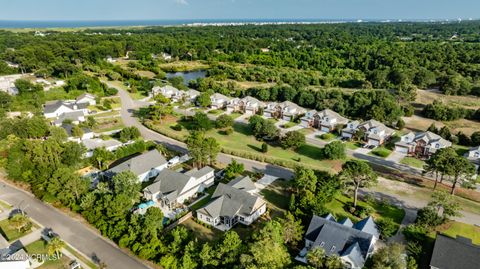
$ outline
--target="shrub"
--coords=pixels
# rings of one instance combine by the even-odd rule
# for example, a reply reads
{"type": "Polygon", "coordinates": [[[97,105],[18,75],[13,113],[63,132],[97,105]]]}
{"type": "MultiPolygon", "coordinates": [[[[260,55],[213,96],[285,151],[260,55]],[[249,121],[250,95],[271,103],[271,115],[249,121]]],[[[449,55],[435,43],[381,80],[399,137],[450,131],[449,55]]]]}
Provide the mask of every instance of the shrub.
{"type": "Polygon", "coordinates": [[[215,124],[217,129],[225,128],[233,126],[234,120],[230,115],[222,114],[216,120],[215,124]]]}
{"type": "Polygon", "coordinates": [[[228,135],[232,134],[233,132],[233,128],[225,128],[227,129],[223,130],[223,134],[228,135]]]}
{"type": "Polygon", "coordinates": [[[394,219],[390,218],[386,217],[388,218],[382,218],[377,221],[377,223],[380,229],[382,238],[385,239],[390,237],[393,236],[398,228],[397,226],[399,226],[392,220],[394,219]]]}
{"type": "Polygon", "coordinates": [[[421,209],[417,212],[417,217],[415,221],[416,225],[421,225],[428,228],[433,228],[444,223],[445,221],[444,217],[439,216],[436,209],[428,206],[421,209]]]}
{"type": "Polygon", "coordinates": [[[289,148],[296,149],[305,144],[305,135],[297,131],[289,131],[282,137],[281,142],[282,147],[286,149],[289,148]]]}
{"type": "Polygon", "coordinates": [[[377,156],[384,158],[389,156],[391,152],[391,151],[385,148],[381,147],[380,147],[378,148],[377,148],[371,151],[371,153],[377,156]]]}
{"type": "Polygon", "coordinates": [[[346,150],[345,144],[339,141],[333,141],[325,146],[323,149],[323,157],[326,159],[332,160],[339,159],[343,159],[346,157],[345,148],[346,150]]]}
{"type": "Polygon", "coordinates": [[[408,241],[412,241],[421,242],[425,241],[427,237],[428,231],[425,227],[420,226],[420,225],[411,224],[403,228],[402,232],[407,240],[408,241]]]}
{"type": "Polygon", "coordinates": [[[173,126],[170,127],[174,130],[177,131],[181,131],[183,128],[183,126],[179,124],[177,124],[173,126]]]}
{"type": "Polygon", "coordinates": [[[334,135],[330,133],[326,133],[321,135],[320,134],[320,138],[323,140],[330,140],[335,138],[335,135],[334,135]]]}
{"type": "Polygon", "coordinates": [[[112,96],[117,94],[118,92],[119,91],[115,88],[107,88],[105,92],[106,95],[108,96],[112,96]]]}
{"type": "Polygon", "coordinates": [[[266,153],[268,152],[268,144],[266,143],[262,143],[261,148],[261,152],[266,153]]]}

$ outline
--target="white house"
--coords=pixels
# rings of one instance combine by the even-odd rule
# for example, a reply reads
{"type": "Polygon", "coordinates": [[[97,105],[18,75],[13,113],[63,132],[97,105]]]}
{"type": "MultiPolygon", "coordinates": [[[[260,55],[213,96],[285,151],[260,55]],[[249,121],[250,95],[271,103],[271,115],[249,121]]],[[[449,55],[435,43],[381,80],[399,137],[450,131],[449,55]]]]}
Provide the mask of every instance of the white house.
{"type": "Polygon", "coordinates": [[[190,103],[195,103],[195,102],[197,98],[200,94],[200,92],[196,90],[192,89],[189,89],[184,93],[185,97],[185,101],[189,102],[190,103]]]}
{"type": "Polygon", "coordinates": [[[211,102],[211,108],[214,109],[223,109],[231,100],[232,99],[228,97],[219,93],[215,93],[210,96],[211,102]]]}
{"type": "Polygon", "coordinates": [[[345,127],[342,131],[342,137],[350,139],[354,136],[360,123],[361,122],[354,120],[356,121],[352,121],[348,122],[346,128],[345,127]]]}
{"type": "Polygon", "coordinates": [[[479,146],[468,149],[470,150],[466,154],[467,158],[473,160],[479,160],[480,158],[480,146],[479,146]]]}
{"type": "Polygon", "coordinates": [[[208,166],[199,170],[195,169],[189,171],[185,173],[181,173],[167,169],[163,169],[154,180],[154,182],[143,190],[143,195],[145,199],[153,201],[158,204],[166,216],[171,212],[180,207],[188,200],[192,198],[214,184],[214,169],[208,166]]]}
{"type": "Polygon", "coordinates": [[[120,141],[113,139],[105,140],[98,138],[92,138],[94,137],[86,139],[82,139],[81,143],[85,146],[87,150],[84,156],[85,158],[89,158],[93,156],[93,153],[95,149],[104,147],[108,152],[113,152],[123,145],[120,141]]]}
{"type": "Polygon", "coordinates": [[[77,104],[81,104],[86,103],[91,106],[97,105],[96,104],[96,97],[93,95],[88,93],[84,93],[77,97],[76,102],[77,104]]]}
{"type": "Polygon", "coordinates": [[[81,111],[84,115],[88,114],[88,108],[87,110],[88,104],[86,103],[78,103],[71,101],[67,101],[55,100],[53,101],[48,101],[44,106],[44,116],[47,118],[56,118],[65,113],[81,111]]]}
{"type": "Polygon", "coordinates": [[[230,112],[239,112],[244,113],[248,115],[253,115],[257,113],[259,109],[264,107],[265,105],[264,103],[255,98],[248,96],[241,99],[237,98],[231,99],[227,106],[227,111],[230,112]]]}
{"type": "Polygon", "coordinates": [[[399,142],[395,143],[395,151],[401,153],[423,157],[428,157],[435,153],[438,149],[446,148],[452,146],[452,142],[449,141],[434,133],[428,131],[415,134],[416,133],[411,132],[402,136],[399,142]]]}
{"type": "Polygon", "coordinates": [[[166,85],[162,87],[156,86],[152,88],[152,93],[154,96],[160,94],[167,98],[177,97],[181,97],[182,93],[180,90],[170,85],[166,85]]]}
{"type": "Polygon", "coordinates": [[[86,121],[84,112],[82,111],[77,111],[66,112],[61,114],[58,117],[58,118],[53,121],[53,124],[56,126],[60,126],[64,124],[64,122],[68,120],[69,121],[73,124],[77,125],[81,123],[86,121]]]}
{"type": "Polygon", "coordinates": [[[256,188],[248,176],[247,177],[239,178],[227,184],[220,183],[217,187],[211,198],[211,201],[205,206],[196,211],[197,215],[197,219],[214,227],[220,230],[225,231],[229,230],[238,223],[249,225],[251,224],[266,212],[266,203],[261,197],[254,194],[255,190],[251,188],[256,188]]]}
{"type": "Polygon", "coordinates": [[[314,115],[313,126],[314,127],[319,129],[324,132],[330,132],[334,131],[337,126],[343,126],[347,124],[348,123],[348,119],[333,111],[329,109],[326,109],[321,111],[314,115]]]}
{"type": "Polygon", "coordinates": [[[87,128],[82,128],[83,134],[81,137],[77,137],[73,136],[72,132],[74,125],[68,124],[64,124],[60,126],[66,131],[68,138],[69,141],[74,141],[79,143],[83,140],[85,140],[92,139],[94,136],[94,132],[87,128]]]}
{"type": "Polygon", "coordinates": [[[134,173],[138,178],[139,182],[144,182],[149,180],[150,178],[155,177],[164,169],[168,166],[168,162],[161,153],[156,150],[152,150],[148,152],[138,155],[120,163],[105,171],[103,174],[106,178],[111,178],[115,175],[124,171],[130,171],[134,173]]]}
{"type": "Polygon", "coordinates": [[[271,102],[267,104],[263,114],[265,118],[280,118],[286,121],[290,121],[301,115],[306,113],[307,111],[303,108],[292,102],[289,101],[285,101],[281,103],[271,102]]]}
{"type": "Polygon", "coordinates": [[[301,122],[300,125],[305,128],[313,127],[314,125],[314,117],[318,112],[315,110],[310,110],[305,113],[305,115],[301,118],[301,122]]]}
{"type": "Polygon", "coordinates": [[[22,78],[23,75],[21,74],[18,74],[14,75],[0,76],[0,91],[5,92],[11,95],[16,95],[19,93],[17,88],[15,86],[15,81],[21,78],[22,78]]]}

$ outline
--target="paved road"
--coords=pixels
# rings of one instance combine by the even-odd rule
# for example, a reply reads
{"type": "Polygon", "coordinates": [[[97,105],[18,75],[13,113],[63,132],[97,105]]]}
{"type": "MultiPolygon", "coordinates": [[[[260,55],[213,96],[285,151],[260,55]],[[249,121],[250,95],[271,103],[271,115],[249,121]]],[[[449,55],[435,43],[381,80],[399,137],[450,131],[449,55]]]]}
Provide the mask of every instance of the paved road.
{"type": "MultiPolygon", "coordinates": [[[[151,130],[142,125],[132,114],[135,110],[148,104],[148,103],[133,100],[126,91],[111,84],[109,84],[110,87],[114,87],[118,89],[122,104],[121,115],[123,122],[126,126],[134,126],[138,128],[145,139],[154,141],[163,144],[169,148],[183,153],[187,153],[186,145],[182,142],[175,140],[151,130]]],[[[217,158],[217,161],[221,163],[229,163],[234,159],[238,162],[243,163],[246,169],[250,171],[259,172],[282,178],[290,179],[294,173],[290,170],[282,167],[233,156],[220,153],[217,158]]]]}
{"type": "Polygon", "coordinates": [[[89,257],[96,257],[107,264],[109,268],[128,269],[145,268],[149,268],[138,260],[125,253],[116,247],[114,243],[107,240],[95,231],[79,221],[72,218],[67,215],[35,198],[31,195],[8,184],[0,183],[0,199],[5,201],[15,206],[21,205],[27,214],[44,227],[51,228],[63,239],[75,248],[89,257]]]}

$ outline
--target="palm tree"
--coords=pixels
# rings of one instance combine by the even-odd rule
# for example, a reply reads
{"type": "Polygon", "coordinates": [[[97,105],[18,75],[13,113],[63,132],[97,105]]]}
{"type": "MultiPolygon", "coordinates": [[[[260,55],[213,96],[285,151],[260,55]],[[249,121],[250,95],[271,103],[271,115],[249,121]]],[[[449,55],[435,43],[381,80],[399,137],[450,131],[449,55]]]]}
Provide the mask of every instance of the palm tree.
{"type": "Polygon", "coordinates": [[[48,254],[51,255],[56,254],[57,257],[60,257],[60,252],[65,246],[66,245],[64,241],[63,241],[58,237],[53,237],[48,243],[47,248],[48,254]]]}
{"type": "Polygon", "coordinates": [[[325,250],[321,247],[315,247],[309,251],[306,257],[307,257],[307,261],[309,265],[315,268],[322,268],[324,264],[325,252],[325,250]]]}
{"type": "Polygon", "coordinates": [[[13,228],[17,229],[18,233],[19,232],[30,224],[30,220],[25,215],[21,214],[15,214],[9,221],[9,225],[13,228]]]}

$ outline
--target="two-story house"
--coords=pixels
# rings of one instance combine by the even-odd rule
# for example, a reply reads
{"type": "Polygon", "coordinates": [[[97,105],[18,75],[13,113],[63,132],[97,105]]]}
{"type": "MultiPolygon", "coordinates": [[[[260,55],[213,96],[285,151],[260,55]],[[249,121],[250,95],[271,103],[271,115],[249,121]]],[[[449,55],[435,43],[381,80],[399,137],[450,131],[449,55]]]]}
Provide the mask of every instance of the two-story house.
{"type": "Polygon", "coordinates": [[[86,103],[91,106],[97,105],[96,104],[96,97],[93,95],[89,93],[86,93],[82,94],[76,98],[76,102],[77,104],[86,103]]]}
{"type": "Polygon", "coordinates": [[[257,113],[259,109],[264,107],[265,105],[264,103],[255,98],[248,96],[241,99],[237,98],[232,99],[227,106],[227,111],[230,112],[240,112],[249,115],[253,115],[257,113]]]}
{"type": "Polygon", "coordinates": [[[149,180],[150,178],[155,177],[164,169],[168,166],[168,162],[161,153],[157,150],[153,150],[133,157],[118,164],[114,164],[114,166],[103,172],[103,176],[107,178],[111,178],[117,174],[126,171],[130,171],[135,174],[138,178],[139,182],[144,182],[149,180]]]}
{"type": "Polygon", "coordinates": [[[171,99],[173,98],[177,98],[182,95],[182,94],[180,90],[170,85],[164,85],[166,86],[161,86],[163,87],[156,86],[152,88],[152,92],[153,96],[160,94],[167,98],[171,99]]]}
{"type": "Polygon", "coordinates": [[[318,112],[315,110],[310,110],[306,112],[304,116],[300,119],[301,121],[300,125],[305,128],[315,127],[314,126],[314,117],[318,112]]]}
{"type": "Polygon", "coordinates": [[[305,235],[305,247],[296,258],[296,260],[304,263],[308,263],[307,255],[310,250],[317,248],[324,248],[326,256],[336,255],[340,257],[346,268],[351,268],[358,269],[363,268],[365,262],[373,252],[380,234],[377,226],[371,217],[366,218],[355,224],[347,218],[339,222],[330,214],[325,217],[313,216],[305,235]]]}
{"type": "Polygon", "coordinates": [[[52,101],[49,101],[45,103],[44,108],[44,116],[48,119],[61,117],[60,116],[65,113],[76,112],[80,112],[84,115],[88,115],[88,111],[87,107],[90,105],[87,103],[78,103],[74,101],[69,101],[56,100],[52,101]]]}
{"type": "Polygon", "coordinates": [[[214,169],[208,166],[199,170],[195,169],[189,171],[185,173],[178,172],[167,169],[162,170],[155,179],[154,182],[143,190],[143,195],[145,199],[153,201],[158,204],[166,216],[177,208],[182,206],[184,202],[195,196],[214,184],[214,169]]]}
{"type": "Polygon", "coordinates": [[[213,109],[221,109],[225,108],[227,104],[231,101],[231,98],[228,97],[219,93],[215,93],[210,96],[211,102],[211,103],[210,107],[213,109]]]}
{"type": "Polygon", "coordinates": [[[477,147],[470,148],[468,152],[466,153],[466,157],[471,160],[476,161],[478,161],[480,158],[480,146],[475,146],[477,147]]]}
{"type": "Polygon", "coordinates": [[[348,119],[333,111],[329,109],[326,109],[321,111],[314,115],[314,117],[313,126],[321,131],[326,132],[330,132],[334,131],[337,126],[341,126],[341,127],[348,123],[348,119]]]}
{"type": "Polygon", "coordinates": [[[364,137],[361,138],[368,144],[366,145],[378,146],[383,144],[390,139],[395,132],[394,130],[385,126],[384,124],[372,119],[367,121],[360,124],[355,121],[347,123],[347,127],[342,130],[342,137],[351,138],[356,135],[359,130],[364,133],[364,137]]]}
{"type": "Polygon", "coordinates": [[[256,188],[254,184],[249,177],[240,177],[226,184],[220,183],[217,187],[211,198],[211,201],[205,206],[197,210],[197,219],[210,225],[220,230],[225,231],[230,229],[238,223],[249,225],[266,212],[266,202],[260,197],[255,194],[256,188]]]}
{"type": "Polygon", "coordinates": [[[438,150],[444,148],[452,146],[452,142],[449,141],[434,133],[428,131],[415,134],[416,133],[411,132],[402,136],[399,142],[395,143],[395,151],[401,153],[418,156],[423,158],[427,157],[427,158],[433,154],[438,150]]]}
{"type": "Polygon", "coordinates": [[[292,102],[288,101],[283,101],[285,102],[279,103],[272,102],[267,104],[263,114],[265,118],[277,118],[282,119],[286,121],[290,121],[301,115],[305,114],[307,111],[303,108],[292,102]]]}

